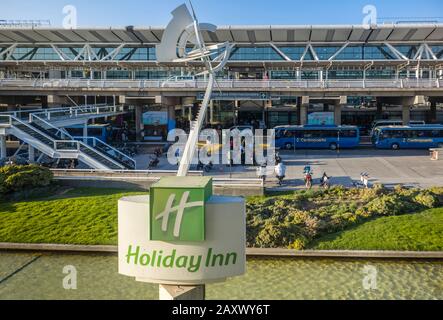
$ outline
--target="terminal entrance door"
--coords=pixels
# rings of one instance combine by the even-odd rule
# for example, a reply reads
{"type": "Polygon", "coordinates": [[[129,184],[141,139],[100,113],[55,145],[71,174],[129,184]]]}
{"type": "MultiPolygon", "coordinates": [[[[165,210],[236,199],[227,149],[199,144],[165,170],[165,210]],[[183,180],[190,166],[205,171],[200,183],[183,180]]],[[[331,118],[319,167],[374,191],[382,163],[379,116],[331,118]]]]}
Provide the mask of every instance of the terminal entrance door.
{"type": "Polygon", "coordinates": [[[261,111],[240,111],[238,114],[238,124],[241,125],[251,125],[256,129],[260,128],[260,124],[263,120],[263,112],[261,111]]]}

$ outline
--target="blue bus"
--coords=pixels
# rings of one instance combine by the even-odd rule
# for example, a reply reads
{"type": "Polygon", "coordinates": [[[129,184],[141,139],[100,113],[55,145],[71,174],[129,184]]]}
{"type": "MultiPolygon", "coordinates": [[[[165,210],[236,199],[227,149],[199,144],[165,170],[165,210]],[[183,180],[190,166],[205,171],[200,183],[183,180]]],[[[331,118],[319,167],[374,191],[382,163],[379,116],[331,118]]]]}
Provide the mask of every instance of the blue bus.
{"type": "Polygon", "coordinates": [[[335,150],[339,148],[353,148],[358,146],[360,142],[360,133],[358,127],[354,126],[329,126],[325,125],[317,126],[305,125],[307,126],[283,126],[275,128],[276,134],[276,148],[285,149],[291,149],[328,148],[332,150],[335,150]]]}
{"type": "Polygon", "coordinates": [[[391,149],[395,150],[400,149],[418,149],[443,148],[443,125],[427,125],[419,126],[413,125],[415,126],[394,126],[380,127],[376,128],[372,137],[372,141],[375,147],[381,149],[391,149]]]}

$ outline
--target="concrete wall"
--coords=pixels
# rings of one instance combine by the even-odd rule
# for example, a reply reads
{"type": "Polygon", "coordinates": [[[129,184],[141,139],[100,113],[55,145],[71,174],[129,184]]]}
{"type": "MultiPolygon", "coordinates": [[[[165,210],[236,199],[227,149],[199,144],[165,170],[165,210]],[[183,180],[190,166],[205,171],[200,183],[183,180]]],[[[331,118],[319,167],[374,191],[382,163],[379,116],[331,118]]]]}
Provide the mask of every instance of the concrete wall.
{"type": "MultiPolygon", "coordinates": [[[[127,189],[139,191],[148,191],[155,181],[139,180],[101,180],[93,179],[95,180],[87,179],[62,179],[55,177],[55,180],[63,186],[76,187],[110,188],[113,189],[127,189]]],[[[260,196],[264,195],[265,189],[260,186],[247,186],[249,187],[231,185],[231,186],[216,186],[214,188],[214,194],[218,195],[233,196],[260,196]]]]}

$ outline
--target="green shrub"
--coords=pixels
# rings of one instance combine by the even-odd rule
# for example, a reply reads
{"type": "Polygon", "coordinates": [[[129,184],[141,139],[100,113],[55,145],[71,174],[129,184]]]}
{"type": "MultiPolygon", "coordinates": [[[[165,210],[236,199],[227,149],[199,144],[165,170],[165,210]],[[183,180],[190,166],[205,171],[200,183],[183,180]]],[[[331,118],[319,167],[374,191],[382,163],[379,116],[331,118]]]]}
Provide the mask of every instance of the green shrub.
{"type": "Polygon", "coordinates": [[[422,192],[418,194],[413,198],[413,200],[414,202],[427,208],[433,208],[437,206],[439,202],[438,196],[435,195],[430,192],[422,192]]]}
{"type": "Polygon", "coordinates": [[[295,239],[295,241],[288,246],[288,249],[291,249],[300,251],[305,249],[309,241],[305,238],[302,237],[295,239]]]}
{"type": "Polygon", "coordinates": [[[377,185],[370,189],[347,189],[343,187],[334,187],[327,190],[318,190],[300,191],[290,195],[255,198],[247,202],[247,242],[250,247],[284,247],[301,250],[307,246],[313,240],[326,234],[343,230],[351,226],[379,216],[396,215],[411,213],[443,205],[443,188],[433,188],[429,190],[409,189],[398,186],[393,190],[386,189],[381,185],[377,185]]]}
{"type": "Polygon", "coordinates": [[[35,188],[44,187],[48,186],[52,182],[53,176],[52,172],[48,169],[40,166],[34,165],[18,166],[14,165],[12,166],[7,166],[0,168],[0,193],[3,194],[28,190],[31,190],[35,188]]]}

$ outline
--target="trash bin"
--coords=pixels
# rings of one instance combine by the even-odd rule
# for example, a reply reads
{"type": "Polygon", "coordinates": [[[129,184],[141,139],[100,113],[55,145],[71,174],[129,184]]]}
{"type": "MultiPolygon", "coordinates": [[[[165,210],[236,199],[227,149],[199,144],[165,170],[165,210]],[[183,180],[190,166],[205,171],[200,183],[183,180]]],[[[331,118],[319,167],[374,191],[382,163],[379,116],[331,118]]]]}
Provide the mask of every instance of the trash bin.
{"type": "Polygon", "coordinates": [[[439,160],[440,152],[443,156],[443,149],[430,149],[431,156],[431,160],[435,161],[439,160]]]}

